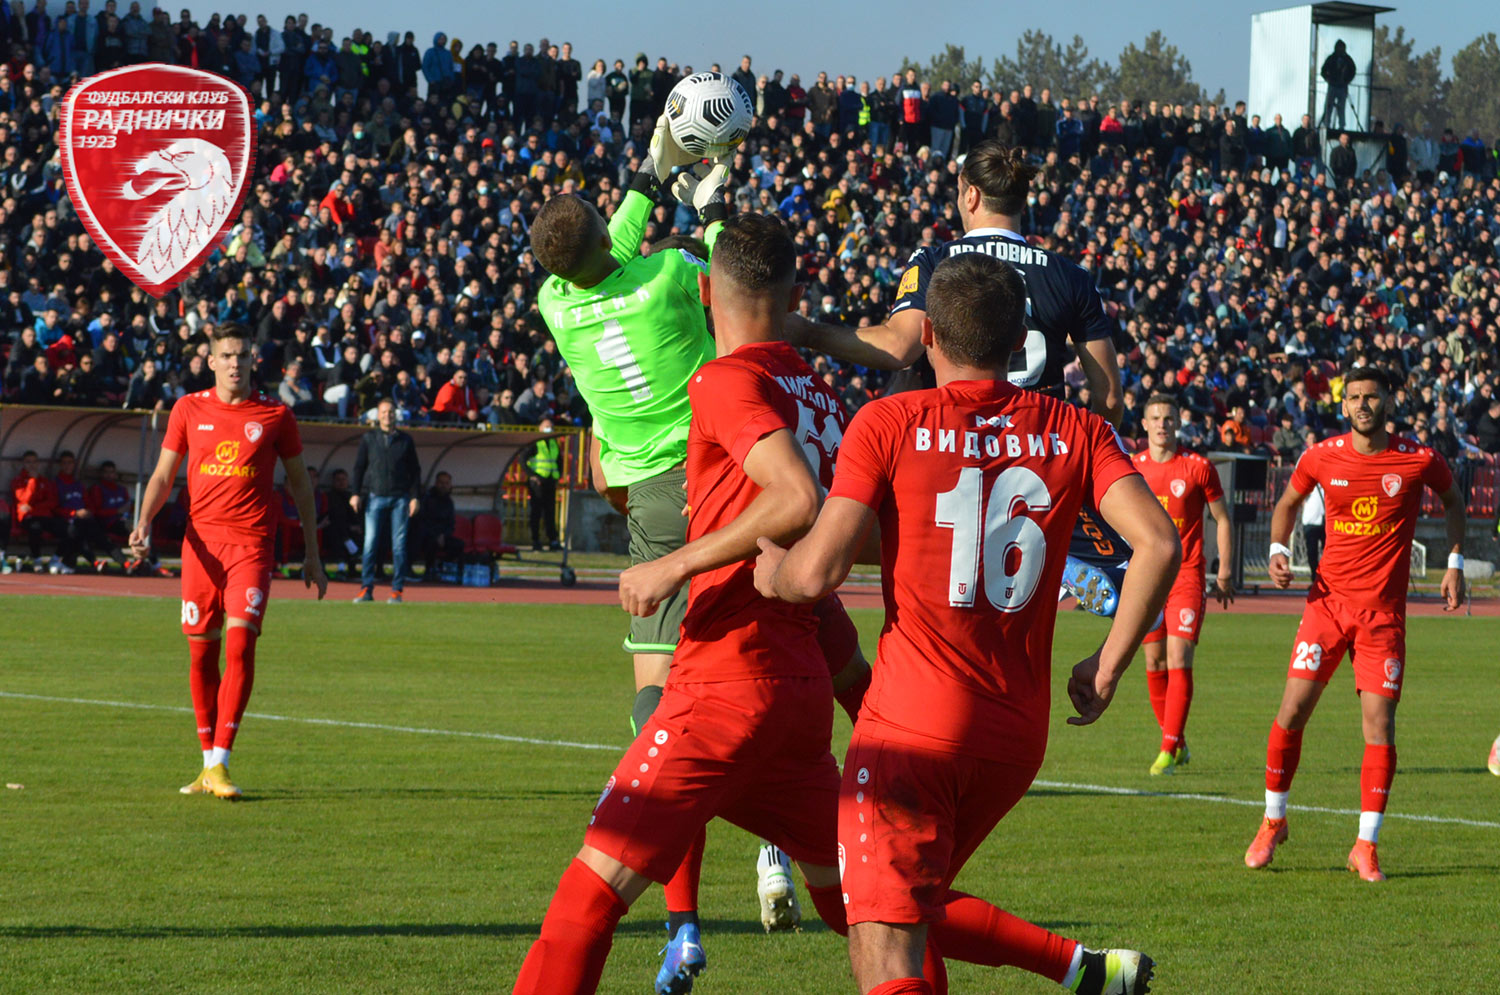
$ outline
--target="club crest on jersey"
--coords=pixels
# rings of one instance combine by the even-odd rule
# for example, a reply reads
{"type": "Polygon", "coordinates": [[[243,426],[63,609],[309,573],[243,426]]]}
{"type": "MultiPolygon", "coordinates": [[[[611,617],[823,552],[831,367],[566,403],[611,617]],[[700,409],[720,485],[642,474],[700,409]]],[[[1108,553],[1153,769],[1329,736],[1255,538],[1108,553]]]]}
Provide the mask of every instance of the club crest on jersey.
{"type": "Polygon", "coordinates": [[[182,66],[143,64],[97,74],[75,85],[64,99],[58,145],[68,193],[92,238],[127,278],[149,294],[160,297],[181,282],[218,247],[221,235],[234,220],[254,165],[255,131],[249,94],[243,87],[218,74],[182,66]]]}
{"type": "Polygon", "coordinates": [[[1385,660],[1383,666],[1385,676],[1388,682],[1394,683],[1399,681],[1402,671],[1402,662],[1397,659],[1391,658],[1385,660]]]}
{"type": "Polygon", "coordinates": [[[1180,479],[1175,479],[1170,482],[1169,489],[1174,497],[1181,498],[1184,496],[1186,489],[1186,484],[1184,480],[1180,479]]]}
{"type": "Polygon", "coordinates": [[[1399,491],[1403,482],[1400,474],[1388,473],[1382,476],[1381,485],[1383,490],[1387,496],[1394,497],[1399,491]]]}
{"type": "Polygon", "coordinates": [[[1196,610],[1185,608],[1180,610],[1179,614],[1180,624],[1182,628],[1187,629],[1191,627],[1196,617],[1196,610]]]}
{"type": "Polygon", "coordinates": [[[244,433],[248,441],[253,444],[263,435],[263,427],[259,422],[251,421],[244,425],[244,433]]]}

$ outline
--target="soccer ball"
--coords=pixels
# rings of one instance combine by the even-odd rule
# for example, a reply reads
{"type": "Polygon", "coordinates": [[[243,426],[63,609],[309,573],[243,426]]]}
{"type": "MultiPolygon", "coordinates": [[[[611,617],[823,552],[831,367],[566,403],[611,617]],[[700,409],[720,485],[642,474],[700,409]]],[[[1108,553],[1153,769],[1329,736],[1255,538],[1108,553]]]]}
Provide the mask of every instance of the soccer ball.
{"type": "Polygon", "coordinates": [[[739,83],[717,72],[698,72],[679,81],[668,96],[665,108],[671,136],[684,151],[698,158],[716,158],[732,152],[748,135],[754,113],[750,97],[739,83]]]}

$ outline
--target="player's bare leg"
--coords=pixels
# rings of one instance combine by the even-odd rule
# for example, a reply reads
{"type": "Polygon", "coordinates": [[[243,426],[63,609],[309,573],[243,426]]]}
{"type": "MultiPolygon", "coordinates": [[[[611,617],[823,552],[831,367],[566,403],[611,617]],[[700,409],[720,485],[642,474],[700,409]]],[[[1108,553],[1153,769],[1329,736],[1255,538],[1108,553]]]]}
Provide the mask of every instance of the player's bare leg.
{"type": "Polygon", "coordinates": [[[934,990],[930,982],[923,977],[923,965],[928,929],[927,924],[896,924],[873,922],[860,922],[849,927],[849,952],[851,965],[859,991],[866,994],[893,995],[900,993],[931,995],[934,990]]]}
{"type": "Polygon", "coordinates": [[[1257,870],[1271,864],[1276,847],[1288,839],[1286,814],[1288,793],[1299,762],[1303,730],[1310,719],[1326,684],[1318,681],[1290,677],[1286,683],[1282,702],[1269,733],[1266,768],[1266,808],[1262,823],[1245,856],[1246,865],[1257,870]]]}
{"type": "Polygon", "coordinates": [[[1380,868],[1376,849],[1383,816],[1396,767],[1395,726],[1396,700],[1362,690],[1360,696],[1363,732],[1365,745],[1361,776],[1361,810],[1357,840],[1348,858],[1347,868],[1369,882],[1383,881],[1386,877],[1380,868]]]}
{"type": "Polygon", "coordinates": [[[1148,679],[1155,708],[1157,693],[1161,694],[1161,711],[1158,719],[1162,733],[1159,752],[1150,769],[1150,775],[1173,774],[1190,759],[1184,732],[1192,695],[1192,669],[1195,646],[1190,640],[1169,634],[1165,639],[1145,645],[1148,679]]]}

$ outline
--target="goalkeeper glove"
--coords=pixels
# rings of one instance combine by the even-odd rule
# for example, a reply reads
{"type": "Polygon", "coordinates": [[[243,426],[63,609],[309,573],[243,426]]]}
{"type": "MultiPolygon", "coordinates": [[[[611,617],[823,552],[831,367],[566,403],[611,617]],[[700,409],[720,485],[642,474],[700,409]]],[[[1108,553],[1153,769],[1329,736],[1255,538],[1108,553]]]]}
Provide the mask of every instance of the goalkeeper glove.
{"type": "Polygon", "coordinates": [[[672,187],[673,196],[681,202],[690,203],[699,213],[705,224],[723,220],[728,214],[725,188],[729,175],[729,168],[723,158],[706,163],[702,163],[680,174],[672,187]]]}
{"type": "Polygon", "coordinates": [[[650,173],[659,183],[666,183],[674,167],[686,165],[693,162],[695,157],[680,148],[670,132],[667,118],[664,114],[658,118],[648,146],[648,152],[642,162],[639,173],[650,173]]]}

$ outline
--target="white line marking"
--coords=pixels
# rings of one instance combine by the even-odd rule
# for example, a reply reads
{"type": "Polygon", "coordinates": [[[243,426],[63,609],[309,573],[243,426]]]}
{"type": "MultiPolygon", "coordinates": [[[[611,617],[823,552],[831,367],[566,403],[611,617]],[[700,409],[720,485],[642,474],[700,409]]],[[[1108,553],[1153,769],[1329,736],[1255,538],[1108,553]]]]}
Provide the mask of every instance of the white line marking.
{"type": "MultiPolygon", "coordinates": [[[[262,720],[424,735],[460,737],[531,745],[552,746],[600,751],[623,752],[625,746],[526,737],[492,733],[419,727],[318,718],[311,718],[247,712],[246,717],[262,720]]],[[[1164,792],[1084,783],[1038,780],[1033,782],[1033,787],[1070,790],[1119,796],[1193,801],[1260,808],[1264,802],[1193,793],[1164,792]]],[[[0,691],[0,698],[180,713],[193,713],[189,707],[55,696],[0,691]]],[[[1436,816],[1386,812],[1388,818],[1429,823],[1500,829],[1500,822],[1436,816]]],[[[1288,809],[1294,811],[1345,816],[1359,816],[1359,810],[1291,804],[1288,809]]]]}
{"type": "MultiPolygon", "coordinates": [[[[353,728],[412,734],[460,737],[534,745],[564,747],[600,751],[623,752],[623,747],[615,745],[544,739],[474,731],[452,730],[317,718],[311,718],[247,712],[245,718],[347,728],[353,728]]],[[[193,713],[189,707],[52,696],[0,691],[0,698],[16,699],[179,713],[193,713]]]]}
{"type": "MultiPolygon", "coordinates": [[[[1032,783],[1034,787],[1065,789],[1101,794],[1194,801],[1252,807],[1263,807],[1264,802],[1193,793],[1161,792],[1090,784],[1036,780],[1032,783]]],[[[1485,821],[1460,818],[1387,812],[1386,818],[1433,823],[1462,825],[1472,827],[1500,829],[1500,822],[1485,821]]],[[[1357,816],[1361,814],[1359,810],[1289,804],[1288,810],[1346,816],[1357,816]]]]}

